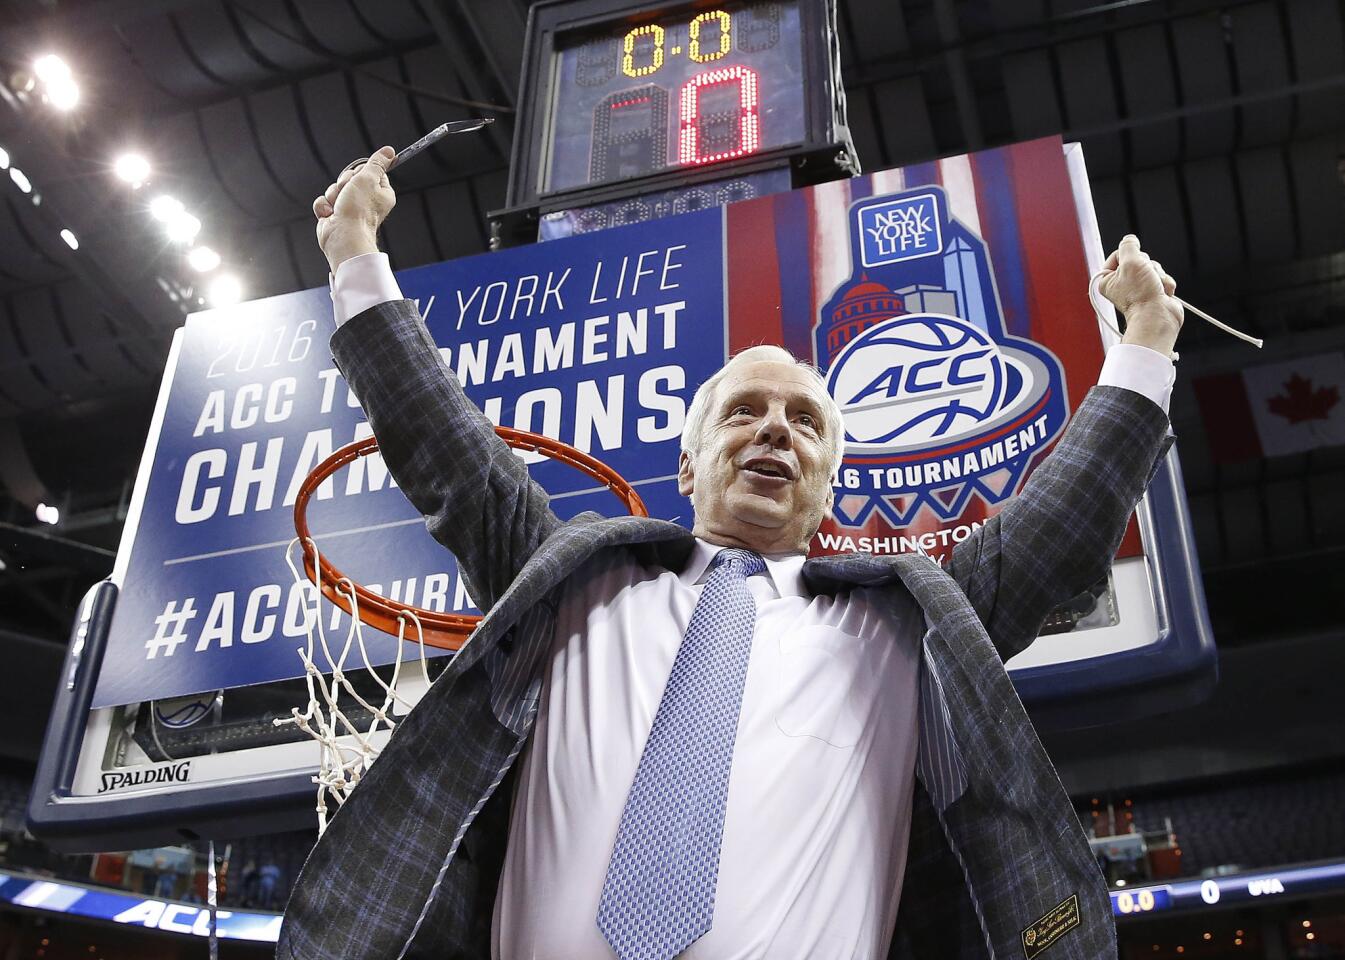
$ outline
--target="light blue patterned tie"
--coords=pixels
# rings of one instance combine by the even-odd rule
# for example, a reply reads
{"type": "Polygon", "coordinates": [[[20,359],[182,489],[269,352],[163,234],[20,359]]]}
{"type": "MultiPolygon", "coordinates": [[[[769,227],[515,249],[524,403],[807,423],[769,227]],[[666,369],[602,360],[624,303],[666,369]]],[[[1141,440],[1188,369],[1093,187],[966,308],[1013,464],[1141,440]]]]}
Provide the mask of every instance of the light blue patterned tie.
{"type": "Polygon", "coordinates": [[[745,579],[765,569],[763,557],[750,551],[730,548],[715,557],[674,662],[624,808],[599,905],[597,924],[621,960],[670,960],[712,927],[721,838],[731,766],[757,608],[745,579]]]}

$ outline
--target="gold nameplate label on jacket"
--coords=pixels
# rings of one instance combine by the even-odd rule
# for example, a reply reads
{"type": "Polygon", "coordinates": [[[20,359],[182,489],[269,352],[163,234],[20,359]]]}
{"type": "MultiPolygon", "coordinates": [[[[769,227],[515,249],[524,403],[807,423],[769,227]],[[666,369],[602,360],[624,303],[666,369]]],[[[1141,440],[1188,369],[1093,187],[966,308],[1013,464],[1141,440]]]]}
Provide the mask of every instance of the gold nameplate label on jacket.
{"type": "Polygon", "coordinates": [[[1066,899],[1022,932],[1022,941],[1027,960],[1032,960],[1053,945],[1062,937],[1081,923],[1077,893],[1066,899]]]}

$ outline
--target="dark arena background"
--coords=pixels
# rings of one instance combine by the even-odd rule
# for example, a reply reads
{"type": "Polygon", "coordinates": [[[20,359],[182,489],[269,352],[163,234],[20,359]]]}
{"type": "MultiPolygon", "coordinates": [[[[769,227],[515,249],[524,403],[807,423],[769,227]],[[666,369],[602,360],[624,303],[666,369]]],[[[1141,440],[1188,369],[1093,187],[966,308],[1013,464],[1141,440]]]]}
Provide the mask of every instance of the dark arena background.
{"type": "MultiPolygon", "coordinates": [[[[728,354],[757,342],[780,343],[827,371],[829,383],[923,391],[915,372],[874,380],[888,330],[918,331],[911,348],[964,378],[980,356],[996,431],[957,424],[958,400],[942,408],[941,443],[881,414],[847,412],[847,455],[814,553],[923,551],[940,560],[1020,487],[1096,376],[1106,344],[1087,294],[1089,275],[1123,235],[1135,232],[1192,304],[1266,342],[1260,352],[1187,314],[1170,413],[1178,455],[1165,459],[1104,583],[1054,612],[1036,646],[1008,665],[1110,887],[1122,958],[1345,958],[1345,0],[478,0],[0,0],[0,958],[193,958],[216,945],[226,958],[271,956],[289,890],[317,836],[312,798],[318,748],[285,719],[306,700],[302,647],[309,599],[283,565],[297,485],[325,454],[368,431],[329,358],[328,266],[314,239],[313,200],[345,165],[387,142],[400,149],[444,122],[488,117],[488,126],[444,139],[390,175],[399,199],[379,241],[469,394],[495,419],[589,449],[638,487],[655,516],[686,519],[672,479],[685,401],[728,354]]],[[[311,517],[360,580],[404,603],[471,612],[461,581],[374,460],[322,490],[311,517]]],[[[547,462],[533,468],[563,514],[617,507],[577,476],[547,462]]],[[[413,703],[445,663],[438,655],[402,691],[413,703]]],[[[400,655],[384,637],[368,656],[377,667],[400,655]]]]}

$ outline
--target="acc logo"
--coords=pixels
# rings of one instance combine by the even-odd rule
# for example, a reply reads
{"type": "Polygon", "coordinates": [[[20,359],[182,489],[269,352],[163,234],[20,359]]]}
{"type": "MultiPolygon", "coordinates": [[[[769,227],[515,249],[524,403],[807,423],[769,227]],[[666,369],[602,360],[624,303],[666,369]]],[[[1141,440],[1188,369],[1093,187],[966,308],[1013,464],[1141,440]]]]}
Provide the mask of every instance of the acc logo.
{"type": "Polygon", "coordinates": [[[1058,436],[1068,418],[1062,364],[1049,350],[1031,340],[1007,334],[986,242],[951,214],[944,189],[930,185],[901,194],[863,199],[851,207],[851,275],[821,308],[813,333],[816,359],[826,371],[827,387],[844,413],[846,452],[837,480],[834,520],[845,527],[865,526],[876,510],[894,530],[909,527],[924,510],[942,522],[959,519],[974,494],[988,504],[1000,503],[1017,491],[1032,460],[1058,436]]]}
{"type": "Polygon", "coordinates": [[[846,346],[830,368],[827,385],[844,412],[848,450],[882,452],[921,448],[973,434],[1001,411],[1011,373],[1016,394],[1022,395],[1023,368],[1002,356],[999,346],[981,331],[957,318],[932,314],[915,314],[892,319],[870,328],[846,346]]]}
{"type": "Polygon", "coordinates": [[[894,317],[870,327],[843,347],[827,373],[827,387],[843,411],[846,431],[846,458],[840,475],[842,490],[868,493],[876,506],[898,523],[907,523],[923,505],[945,520],[958,516],[974,490],[993,503],[1010,496],[1029,460],[1055,438],[1064,422],[1063,391],[1048,364],[1035,352],[1019,349],[1007,341],[998,342],[965,320],[949,315],[922,313],[894,317]],[[992,474],[1001,474],[1006,483],[986,483],[992,474]]]}
{"type": "Polygon", "coordinates": [[[154,701],[153,706],[155,721],[170,729],[182,729],[193,725],[208,715],[223,691],[210,691],[189,696],[154,701]]]}

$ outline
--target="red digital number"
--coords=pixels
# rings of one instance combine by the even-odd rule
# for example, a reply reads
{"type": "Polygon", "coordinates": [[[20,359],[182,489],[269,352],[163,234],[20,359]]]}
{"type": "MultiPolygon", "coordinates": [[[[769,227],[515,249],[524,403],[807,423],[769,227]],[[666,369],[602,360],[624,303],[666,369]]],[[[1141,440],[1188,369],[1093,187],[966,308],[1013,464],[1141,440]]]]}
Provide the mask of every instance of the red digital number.
{"type": "Polygon", "coordinates": [[[705,164],[743,156],[756,152],[760,146],[760,128],[758,78],[755,71],[740,65],[713,69],[694,76],[681,87],[680,95],[679,164],[705,164]],[[705,115],[702,111],[702,96],[708,89],[735,83],[739,94],[732,109],[705,115]]]}

